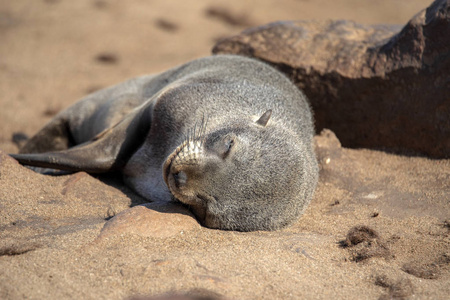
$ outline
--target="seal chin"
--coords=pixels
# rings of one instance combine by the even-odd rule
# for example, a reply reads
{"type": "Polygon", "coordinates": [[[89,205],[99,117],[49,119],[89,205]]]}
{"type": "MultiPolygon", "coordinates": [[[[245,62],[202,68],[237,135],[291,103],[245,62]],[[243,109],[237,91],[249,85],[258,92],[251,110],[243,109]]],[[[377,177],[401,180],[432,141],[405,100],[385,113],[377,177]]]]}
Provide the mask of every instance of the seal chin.
{"type": "Polygon", "coordinates": [[[202,224],[203,225],[209,228],[216,229],[222,229],[222,227],[219,222],[217,218],[210,213],[209,212],[205,212],[205,215],[201,222],[202,224]]]}
{"type": "Polygon", "coordinates": [[[176,200],[189,207],[189,208],[194,214],[199,222],[207,227],[207,210],[205,207],[204,197],[203,197],[188,189],[183,188],[183,186],[180,186],[180,182],[184,180],[183,178],[179,178],[183,172],[183,171],[173,174],[171,171],[171,164],[164,171],[164,177],[167,185],[171,193],[176,200]]]}

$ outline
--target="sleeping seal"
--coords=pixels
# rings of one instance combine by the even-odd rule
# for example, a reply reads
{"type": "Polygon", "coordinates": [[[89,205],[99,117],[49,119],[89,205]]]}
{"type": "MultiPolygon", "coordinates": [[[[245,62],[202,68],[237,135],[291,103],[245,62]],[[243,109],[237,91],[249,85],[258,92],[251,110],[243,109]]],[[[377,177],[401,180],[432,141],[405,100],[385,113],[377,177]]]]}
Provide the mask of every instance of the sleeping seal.
{"type": "Polygon", "coordinates": [[[11,155],[24,165],[64,170],[97,173],[119,170],[123,173],[125,183],[150,201],[169,201],[174,198],[189,206],[200,222],[210,228],[245,231],[278,229],[296,220],[309,203],[315,189],[318,177],[318,167],[312,144],[313,132],[312,116],[305,96],[282,74],[266,64],[247,58],[229,55],[219,55],[195,60],[157,75],[142,76],[91,94],[57,115],[21,149],[21,154],[11,155]]]}

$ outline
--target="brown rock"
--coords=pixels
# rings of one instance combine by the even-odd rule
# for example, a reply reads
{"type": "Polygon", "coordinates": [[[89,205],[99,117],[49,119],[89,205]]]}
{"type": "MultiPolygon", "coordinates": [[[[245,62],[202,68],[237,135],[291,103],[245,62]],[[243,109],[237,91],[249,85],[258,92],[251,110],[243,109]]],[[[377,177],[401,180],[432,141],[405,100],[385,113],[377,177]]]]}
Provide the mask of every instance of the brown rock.
{"type": "Polygon", "coordinates": [[[328,129],[323,129],[322,132],[314,137],[315,146],[315,150],[319,163],[320,168],[322,169],[324,168],[333,161],[341,157],[341,150],[342,150],[340,142],[332,131],[328,129]]]}
{"type": "Polygon", "coordinates": [[[347,235],[346,240],[341,243],[344,247],[347,247],[352,256],[352,260],[356,262],[360,262],[373,257],[381,257],[387,259],[391,257],[390,251],[386,243],[379,235],[376,231],[369,227],[363,225],[359,225],[354,227],[350,229],[347,235]]]}
{"type": "Polygon", "coordinates": [[[361,243],[365,241],[368,241],[379,238],[379,236],[376,231],[366,226],[362,225],[354,227],[348,232],[347,237],[345,243],[348,246],[356,245],[361,243]]]}
{"type": "Polygon", "coordinates": [[[110,236],[124,234],[133,234],[146,237],[170,237],[192,229],[199,229],[200,225],[188,210],[176,204],[168,204],[164,206],[159,206],[153,203],[133,207],[122,212],[110,219],[104,226],[99,236],[100,239],[110,236]]]}
{"type": "Polygon", "coordinates": [[[448,0],[436,0],[427,9],[420,12],[401,29],[397,26],[377,25],[365,26],[349,21],[329,21],[325,22],[309,21],[278,22],[246,30],[239,35],[221,41],[212,49],[215,54],[231,53],[254,57],[266,61],[287,74],[309,97],[315,113],[317,132],[327,127],[334,131],[345,147],[357,147],[382,148],[412,154],[425,154],[436,158],[450,157],[450,5],[448,0]]]}

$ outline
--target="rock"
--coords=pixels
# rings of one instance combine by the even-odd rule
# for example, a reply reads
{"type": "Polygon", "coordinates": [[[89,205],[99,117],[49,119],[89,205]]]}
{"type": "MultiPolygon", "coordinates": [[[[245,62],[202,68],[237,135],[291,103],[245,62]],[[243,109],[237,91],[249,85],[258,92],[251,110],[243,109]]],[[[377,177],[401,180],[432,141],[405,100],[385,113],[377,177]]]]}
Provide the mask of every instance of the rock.
{"type": "Polygon", "coordinates": [[[415,15],[404,27],[383,25],[362,25],[349,21],[294,21],[278,22],[245,30],[241,34],[218,42],[213,49],[214,54],[230,53],[254,57],[269,63],[287,74],[308,96],[314,109],[317,131],[328,128],[334,131],[344,147],[364,147],[398,151],[408,154],[423,154],[438,158],[450,158],[450,0],[436,0],[431,6],[415,15]]]}
{"type": "Polygon", "coordinates": [[[110,236],[124,234],[133,234],[146,237],[168,237],[176,235],[192,229],[199,229],[200,226],[193,215],[185,208],[175,204],[158,205],[153,203],[143,205],[135,206],[120,213],[108,221],[104,226],[98,238],[102,239],[110,236]]]}
{"type": "Polygon", "coordinates": [[[332,160],[335,160],[341,158],[341,154],[342,150],[340,141],[337,138],[335,134],[331,130],[327,129],[323,129],[320,134],[314,137],[315,147],[315,151],[319,164],[320,168],[323,169],[326,165],[330,164],[332,160]]]}
{"type": "Polygon", "coordinates": [[[350,229],[347,235],[346,240],[341,243],[344,247],[348,248],[352,256],[351,260],[356,262],[360,262],[373,257],[380,257],[388,259],[392,256],[389,248],[387,244],[380,236],[376,231],[369,227],[364,225],[360,225],[354,227],[350,229]]]}

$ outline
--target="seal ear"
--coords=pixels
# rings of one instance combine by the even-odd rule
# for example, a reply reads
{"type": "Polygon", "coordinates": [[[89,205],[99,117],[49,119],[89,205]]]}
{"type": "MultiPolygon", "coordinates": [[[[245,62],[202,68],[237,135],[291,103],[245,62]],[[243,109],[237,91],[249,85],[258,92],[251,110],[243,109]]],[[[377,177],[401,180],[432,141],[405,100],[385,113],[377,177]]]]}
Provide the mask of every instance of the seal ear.
{"type": "Polygon", "coordinates": [[[266,126],[271,116],[273,110],[269,109],[256,121],[256,123],[264,127],[266,126]]]}
{"type": "Polygon", "coordinates": [[[114,126],[105,130],[89,141],[66,150],[51,152],[23,154],[12,154],[10,155],[22,164],[31,166],[71,171],[85,171],[91,173],[102,173],[120,169],[124,166],[130,157],[144,141],[150,127],[150,114],[147,106],[139,109],[128,115],[114,126]]]}

